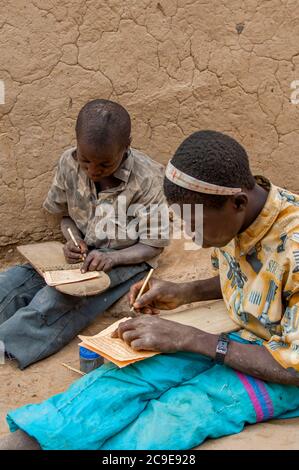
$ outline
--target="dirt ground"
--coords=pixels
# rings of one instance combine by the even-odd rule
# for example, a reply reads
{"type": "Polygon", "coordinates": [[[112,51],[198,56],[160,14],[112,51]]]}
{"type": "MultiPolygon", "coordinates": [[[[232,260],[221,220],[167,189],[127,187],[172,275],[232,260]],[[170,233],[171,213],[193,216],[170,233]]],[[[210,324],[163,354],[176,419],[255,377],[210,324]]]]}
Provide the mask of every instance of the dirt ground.
{"type": "MultiPolygon", "coordinates": [[[[8,410],[30,403],[37,403],[51,395],[59,393],[66,389],[71,383],[79,377],[77,373],[71,371],[62,366],[62,362],[79,369],[78,356],[78,339],[74,339],[68,346],[55,355],[22,371],[17,368],[12,361],[0,366],[0,437],[8,432],[5,417],[8,410]]],[[[299,418],[291,420],[274,420],[267,423],[249,426],[240,434],[215,440],[209,440],[200,446],[200,450],[206,449],[210,450],[219,449],[299,449],[299,418]]],[[[157,276],[166,279],[180,281],[204,278],[211,273],[209,259],[210,254],[207,250],[191,251],[183,251],[182,242],[174,242],[171,247],[166,250],[162,256],[160,266],[157,271],[157,276]]],[[[125,298],[116,303],[115,305],[84,331],[84,334],[95,334],[106,327],[118,318],[127,314],[128,310],[127,302],[125,298]]],[[[7,266],[12,264],[14,256],[5,262],[7,266]]]]}

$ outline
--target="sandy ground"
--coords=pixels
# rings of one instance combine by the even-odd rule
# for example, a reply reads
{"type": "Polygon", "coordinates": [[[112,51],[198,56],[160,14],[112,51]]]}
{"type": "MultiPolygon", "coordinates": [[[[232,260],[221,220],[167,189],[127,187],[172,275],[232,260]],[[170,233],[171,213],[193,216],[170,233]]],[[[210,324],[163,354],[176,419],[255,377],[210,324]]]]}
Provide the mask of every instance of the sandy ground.
{"type": "MultiPolygon", "coordinates": [[[[68,346],[55,355],[22,371],[17,368],[12,361],[0,366],[0,437],[8,432],[5,417],[8,410],[30,403],[36,403],[52,395],[63,391],[75,380],[79,377],[77,373],[71,371],[62,366],[62,362],[79,369],[78,354],[78,340],[74,339],[68,346]]],[[[217,449],[299,449],[299,417],[298,419],[279,421],[277,420],[257,425],[249,426],[240,434],[219,439],[206,441],[199,449],[206,449],[210,450],[217,449]]],[[[156,275],[164,279],[180,281],[204,278],[210,274],[209,252],[205,250],[184,252],[182,242],[173,242],[172,246],[165,251],[161,259],[161,263],[156,275]]],[[[106,327],[118,318],[127,314],[128,310],[127,301],[123,298],[83,332],[86,334],[95,334],[106,327]]],[[[4,260],[6,265],[11,265],[15,256],[11,255],[9,259],[4,260]]]]}

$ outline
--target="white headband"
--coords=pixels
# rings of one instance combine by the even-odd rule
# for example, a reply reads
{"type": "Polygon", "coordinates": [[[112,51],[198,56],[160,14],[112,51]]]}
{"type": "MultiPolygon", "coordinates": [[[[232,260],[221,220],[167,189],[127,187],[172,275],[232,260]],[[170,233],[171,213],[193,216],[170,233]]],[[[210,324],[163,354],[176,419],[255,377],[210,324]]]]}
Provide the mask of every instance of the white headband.
{"type": "Polygon", "coordinates": [[[199,180],[181,171],[174,167],[172,163],[169,161],[166,168],[165,176],[172,182],[178,186],[197,192],[218,195],[233,195],[241,192],[241,188],[234,188],[216,185],[199,180]]]}

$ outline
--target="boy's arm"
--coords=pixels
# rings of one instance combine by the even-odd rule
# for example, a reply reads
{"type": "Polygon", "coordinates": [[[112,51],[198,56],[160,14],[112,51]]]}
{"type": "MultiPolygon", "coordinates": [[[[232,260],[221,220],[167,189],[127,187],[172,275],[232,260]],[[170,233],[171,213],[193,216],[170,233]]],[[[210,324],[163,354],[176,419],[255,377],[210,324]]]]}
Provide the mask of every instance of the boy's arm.
{"type": "Polygon", "coordinates": [[[63,232],[64,237],[68,243],[68,241],[72,239],[71,238],[69,234],[68,229],[71,229],[72,232],[77,241],[79,241],[83,240],[82,234],[78,228],[77,227],[74,221],[69,217],[63,217],[61,220],[61,225],[60,223],[62,234],[63,232]]]}
{"type": "MultiPolygon", "coordinates": [[[[281,320],[281,333],[273,336],[261,346],[254,344],[242,344],[231,340],[225,360],[225,364],[235,369],[263,380],[276,383],[289,384],[299,386],[299,350],[298,346],[299,332],[299,265],[296,254],[299,250],[299,240],[297,234],[290,236],[284,252],[285,266],[285,272],[283,290],[283,295],[287,303],[286,308],[281,320]]],[[[133,320],[137,323],[128,327],[136,329],[140,328],[139,322],[148,322],[142,325],[142,331],[139,336],[140,343],[136,345],[141,349],[154,349],[165,352],[184,350],[202,354],[214,359],[219,335],[210,334],[189,326],[183,326],[160,318],[150,317],[133,320]]],[[[153,304],[155,294],[149,290],[134,306],[143,303],[145,307],[150,298],[153,304]],[[144,302],[145,295],[148,300],[144,302]]],[[[194,301],[195,297],[192,296],[192,284],[200,286],[201,280],[190,284],[189,297],[194,301]]],[[[125,322],[121,328],[127,328],[125,322]]]]}
{"type": "MultiPolygon", "coordinates": [[[[272,356],[264,346],[249,344],[244,344],[237,342],[231,341],[225,359],[225,365],[244,373],[269,382],[293,385],[299,386],[299,375],[297,376],[280,365],[272,356]]],[[[186,342],[186,350],[205,355],[213,359],[215,358],[215,353],[218,340],[218,335],[213,335],[193,328],[193,331],[186,342]]]]}
{"type": "Polygon", "coordinates": [[[98,250],[94,250],[90,251],[85,260],[82,268],[82,272],[91,271],[104,271],[106,272],[119,265],[124,265],[137,264],[149,260],[158,255],[163,251],[163,249],[140,243],[139,243],[127,248],[106,252],[102,252],[98,250]]]}
{"type": "Polygon", "coordinates": [[[43,204],[44,209],[46,209],[49,213],[54,214],[58,214],[62,216],[68,216],[68,206],[67,201],[65,179],[66,179],[65,174],[68,173],[69,151],[63,153],[58,162],[54,177],[46,198],[43,204]]]}
{"type": "Polygon", "coordinates": [[[220,282],[220,276],[218,275],[211,278],[207,279],[188,282],[177,285],[183,293],[183,304],[201,301],[205,301],[219,299],[223,298],[222,294],[220,282]]]}
{"type": "Polygon", "coordinates": [[[137,244],[121,250],[117,250],[114,252],[115,254],[116,263],[119,265],[125,265],[143,263],[141,262],[147,261],[158,255],[162,253],[163,249],[159,247],[155,247],[141,243],[137,243],[137,244]]]}
{"type": "MultiPolygon", "coordinates": [[[[155,316],[149,315],[143,315],[120,324],[117,331],[114,335],[124,339],[133,348],[139,350],[152,350],[167,353],[181,351],[186,351],[201,354],[211,358],[215,359],[218,335],[208,333],[193,327],[184,325],[155,316]]],[[[225,365],[244,373],[269,382],[293,385],[299,386],[299,377],[285,369],[279,364],[263,346],[246,344],[242,344],[238,342],[231,341],[228,348],[228,352],[225,357],[225,365]]]]}
{"type": "Polygon", "coordinates": [[[130,290],[129,301],[136,311],[144,310],[144,312],[154,314],[159,313],[159,309],[164,310],[171,310],[188,303],[202,301],[221,299],[222,295],[219,275],[212,278],[183,283],[176,283],[153,278],[149,282],[147,286],[146,291],[136,303],[135,300],[142,286],[143,282],[142,280],[133,285],[130,290]]]}

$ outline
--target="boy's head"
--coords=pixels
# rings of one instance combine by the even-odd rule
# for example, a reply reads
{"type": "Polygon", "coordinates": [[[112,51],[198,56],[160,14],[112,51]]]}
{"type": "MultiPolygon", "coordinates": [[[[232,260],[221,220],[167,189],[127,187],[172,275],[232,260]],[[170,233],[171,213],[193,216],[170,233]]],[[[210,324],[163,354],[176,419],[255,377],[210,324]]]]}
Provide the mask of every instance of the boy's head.
{"type": "Polygon", "coordinates": [[[102,99],[98,99],[89,102],[80,110],[76,124],[77,150],[77,157],[80,165],[92,181],[98,182],[103,178],[112,175],[120,165],[131,141],[131,121],[128,112],[120,105],[111,101],[102,99]]]}
{"type": "MultiPolygon", "coordinates": [[[[241,231],[245,218],[250,193],[255,187],[255,180],[250,170],[248,158],[246,151],[236,140],[219,132],[206,130],[194,133],[184,140],[171,160],[171,164],[177,169],[198,180],[215,185],[228,188],[241,188],[234,194],[228,196],[202,193],[179,186],[165,176],[164,183],[164,191],[169,204],[191,204],[193,213],[196,204],[203,204],[203,247],[213,246],[218,247],[224,246],[241,231]]],[[[192,231],[196,230],[193,219],[192,231]]]]}

